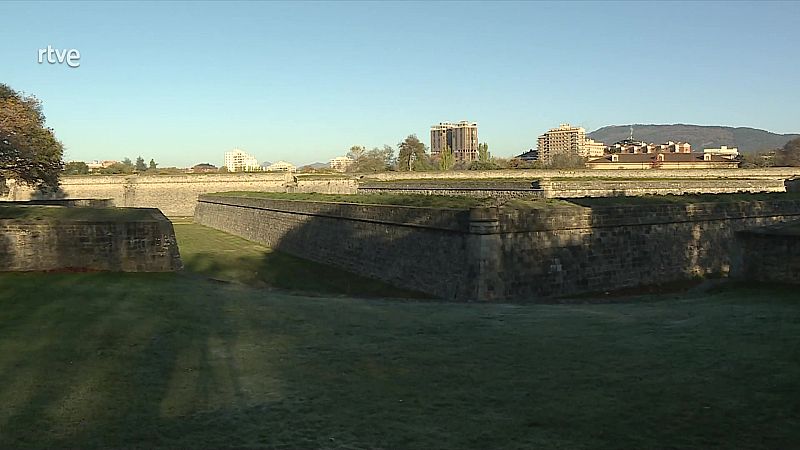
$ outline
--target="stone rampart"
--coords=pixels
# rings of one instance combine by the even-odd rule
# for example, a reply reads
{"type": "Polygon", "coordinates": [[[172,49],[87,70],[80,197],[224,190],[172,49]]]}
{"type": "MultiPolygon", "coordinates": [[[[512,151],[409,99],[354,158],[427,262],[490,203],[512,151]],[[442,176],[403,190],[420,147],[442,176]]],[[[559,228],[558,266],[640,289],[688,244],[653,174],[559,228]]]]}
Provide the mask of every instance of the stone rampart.
{"type": "Polygon", "coordinates": [[[659,203],[630,206],[583,207],[579,205],[536,209],[484,208],[462,211],[375,205],[360,205],[200,196],[195,221],[304,258],[340,267],[405,288],[421,290],[445,299],[464,301],[526,301],[688,279],[697,276],[725,276],[731,272],[737,250],[736,231],[800,219],[800,201],[776,193],[775,200],[684,204],[659,203]]]}
{"type": "MultiPolygon", "coordinates": [[[[192,216],[198,196],[205,193],[228,191],[305,192],[330,193],[356,193],[356,182],[351,179],[318,177],[314,178],[298,177],[296,181],[287,179],[286,174],[258,173],[244,173],[242,174],[201,174],[170,176],[77,176],[63,177],[61,183],[62,195],[68,198],[94,198],[111,199],[116,207],[142,207],[157,208],[170,217],[192,216]]],[[[11,185],[7,200],[27,200],[36,197],[36,191],[23,186],[11,185]]]]}
{"type": "Polygon", "coordinates": [[[162,272],[179,270],[182,265],[173,228],[169,221],[157,208],[143,211],[143,219],[130,221],[59,219],[0,219],[0,271],[50,271],[54,270],[85,271],[162,272]]]}
{"type": "Polygon", "coordinates": [[[791,227],[769,227],[738,232],[737,237],[741,243],[741,267],[737,275],[747,279],[765,282],[778,282],[800,284],[800,220],[791,227]]]}

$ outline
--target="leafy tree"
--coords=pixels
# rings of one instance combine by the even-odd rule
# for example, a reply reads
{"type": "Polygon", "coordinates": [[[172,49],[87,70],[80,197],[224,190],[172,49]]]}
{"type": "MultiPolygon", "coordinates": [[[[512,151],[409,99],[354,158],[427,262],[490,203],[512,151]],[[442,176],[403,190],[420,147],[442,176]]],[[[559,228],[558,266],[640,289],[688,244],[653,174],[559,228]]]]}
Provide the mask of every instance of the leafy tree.
{"type": "Polygon", "coordinates": [[[425,145],[419,140],[415,134],[411,134],[404,141],[398,144],[399,153],[397,161],[397,168],[399,171],[422,170],[431,170],[432,166],[427,156],[425,145]]]}
{"type": "Polygon", "coordinates": [[[0,184],[4,185],[5,178],[13,178],[27,185],[36,186],[43,191],[54,191],[58,189],[60,174],[63,168],[62,158],[63,146],[55,137],[53,131],[45,126],[45,120],[40,101],[34,97],[19,94],[4,84],[0,84],[0,184]]]}
{"type": "Polygon", "coordinates": [[[488,149],[488,144],[486,143],[481,143],[478,147],[479,162],[484,164],[489,163],[490,159],[490,155],[488,149]]]}
{"type": "Polygon", "coordinates": [[[454,158],[453,151],[446,144],[440,153],[439,166],[440,170],[447,171],[452,170],[455,163],[454,158]]]}
{"type": "Polygon", "coordinates": [[[121,163],[123,165],[132,168],[134,167],[132,161],[127,157],[125,157],[121,163]]]}
{"type": "Polygon", "coordinates": [[[362,146],[354,145],[349,149],[347,156],[354,161],[353,165],[357,165],[362,157],[366,154],[366,148],[362,146]]]}
{"type": "Polygon", "coordinates": [[[783,148],[777,151],[776,156],[778,164],[784,166],[800,166],[800,138],[797,138],[786,143],[783,148]]]}
{"type": "Polygon", "coordinates": [[[64,170],[65,175],[84,175],[89,173],[89,169],[88,165],[84,162],[77,161],[75,162],[70,162],[65,165],[64,170]]]}
{"type": "Polygon", "coordinates": [[[351,171],[364,172],[379,172],[388,170],[392,168],[394,161],[394,151],[392,147],[385,144],[383,148],[376,147],[364,153],[350,168],[351,171]]]}
{"type": "Polygon", "coordinates": [[[145,164],[144,159],[140,156],[138,156],[136,160],[135,166],[135,170],[138,172],[143,172],[147,170],[147,166],[145,164]]]}
{"type": "Polygon", "coordinates": [[[229,168],[228,170],[227,166],[221,166],[218,170],[219,173],[229,173],[229,168]]]}
{"type": "Polygon", "coordinates": [[[572,154],[557,154],[552,157],[550,161],[546,166],[547,168],[556,169],[582,169],[586,167],[586,158],[572,154]]]}
{"type": "Polygon", "coordinates": [[[156,170],[157,168],[157,163],[151,157],[151,161],[150,159],[148,170],[156,170]]]}

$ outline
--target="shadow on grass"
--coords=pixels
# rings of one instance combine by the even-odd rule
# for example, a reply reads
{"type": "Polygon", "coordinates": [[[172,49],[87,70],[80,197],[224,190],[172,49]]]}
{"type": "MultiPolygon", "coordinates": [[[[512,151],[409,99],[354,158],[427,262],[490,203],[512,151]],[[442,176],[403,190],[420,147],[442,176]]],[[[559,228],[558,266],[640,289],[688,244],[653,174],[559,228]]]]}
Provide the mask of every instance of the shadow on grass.
{"type": "Polygon", "coordinates": [[[394,287],[379,281],[357,275],[343,270],[290,255],[265,249],[262,255],[235,256],[212,251],[183,253],[184,266],[188,271],[202,275],[214,280],[236,282],[259,288],[274,288],[296,293],[327,296],[332,295],[355,297],[392,297],[416,299],[431,299],[429,295],[419,292],[394,287]]]}
{"type": "MultiPolygon", "coordinates": [[[[242,369],[235,360],[241,354],[240,333],[259,333],[260,323],[244,326],[219,294],[226,292],[176,274],[27,274],[2,274],[0,301],[3,311],[0,333],[0,397],[0,447],[9,448],[30,446],[59,448],[183,446],[213,448],[231,445],[232,433],[209,434],[200,417],[209,409],[208,421],[227,423],[225,410],[246,411],[247,386],[243,386],[242,369]],[[42,277],[47,277],[47,287],[39,289],[42,277]],[[191,433],[203,434],[202,440],[193,440],[191,433]]],[[[250,360],[260,367],[247,367],[251,377],[263,371],[263,378],[273,380],[263,360],[250,360]]]]}

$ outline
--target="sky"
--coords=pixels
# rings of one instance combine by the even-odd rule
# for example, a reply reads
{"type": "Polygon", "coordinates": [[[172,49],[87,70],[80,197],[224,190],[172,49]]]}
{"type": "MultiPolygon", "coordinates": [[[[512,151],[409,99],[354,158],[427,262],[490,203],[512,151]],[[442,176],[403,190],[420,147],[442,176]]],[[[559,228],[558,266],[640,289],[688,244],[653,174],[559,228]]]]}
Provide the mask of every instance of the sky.
{"type": "Polygon", "coordinates": [[[479,138],[495,156],[511,157],[535,146],[536,136],[564,122],[592,130],[608,125],[677,123],[755,127],[779,133],[800,133],[800,57],[800,2],[423,2],[317,2],[266,2],[109,2],[0,3],[0,83],[41,99],[48,124],[65,146],[65,160],[154,159],[162,166],[187,167],[203,161],[222,166],[223,152],[238,147],[265,161],[285,160],[302,165],[344,155],[351,146],[395,146],[411,133],[430,145],[430,126],[438,122],[467,120],[479,123],[479,138]],[[80,52],[80,67],[38,62],[38,51],[49,46],[59,50],[75,49],[80,52]]]}

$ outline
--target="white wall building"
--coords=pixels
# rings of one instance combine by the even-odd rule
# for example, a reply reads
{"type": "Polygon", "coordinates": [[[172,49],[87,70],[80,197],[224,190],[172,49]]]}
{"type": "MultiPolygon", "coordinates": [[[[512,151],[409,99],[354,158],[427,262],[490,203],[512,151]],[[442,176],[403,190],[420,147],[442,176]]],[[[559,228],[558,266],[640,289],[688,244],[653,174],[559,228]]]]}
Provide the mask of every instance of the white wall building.
{"type": "Polygon", "coordinates": [[[265,170],[271,172],[296,172],[298,167],[288,162],[283,161],[279,161],[266,167],[265,170]]]}
{"type": "Polygon", "coordinates": [[[739,156],[738,148],[734,147],[729,149],[727,146],[722,146],[719,148],[708,148],[703,150],[704,154],[716,155],[721,156],[728,159],[734,159],[739,156]]]}
{"type": "Polygon", "coordinates": [[[224,153],[224,164],[229,172],[238,172],[257,171],[261,170],[259,163],[255,157],[239,149],[234,149],[231,151],[224,153]]]}
{"type": "Polygon", "coordinates": [[[341,172],[345,172],[354,162],[354,160],[347,156],[342,156],[331,159],[329,162],[331,169],[341,172]]]}

